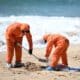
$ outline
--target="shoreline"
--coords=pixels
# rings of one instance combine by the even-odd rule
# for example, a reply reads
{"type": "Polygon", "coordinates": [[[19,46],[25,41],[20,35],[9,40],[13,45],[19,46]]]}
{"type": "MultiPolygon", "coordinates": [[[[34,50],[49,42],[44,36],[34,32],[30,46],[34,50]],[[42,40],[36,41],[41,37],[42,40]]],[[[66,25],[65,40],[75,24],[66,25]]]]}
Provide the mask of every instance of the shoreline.
{"type": "MultiPolygon", "coordinates": [[[[46,70],[40,71],[33,71],[33,72],[25,70],[22,66],[22,68],[15,68],[7,69],[5,66],[5,52],[2,52],[2,54],[0,54],[0,80],[26,80],[24,79],[28,80],[26,79],[31,80],[45,80],[43,79],[50,80],[79,80],[80,78],[80,72],[72,72],[58,71],[44,71],[46,70]]],[[[80,53],[79,55],[80,51],[80,44],[74,45],[75,44],[71,45],[70,46],[68,50],[68,58],[69,66],[74,67],[80,67],[80,53]]],[[[23,50],[22,62],[24,63],[29,62],[33,62],[37,64],[43,65],[47,65],[47,63],[44,63],[40,62],[32,56],[30,54],[29,56],[27,52],[23,50]]],[[[40,48],[42,49],[38,48],[34,48],[33,53],[35,55],[41,58],[44,58],[45,50],[45,48],[40,48]]]]}

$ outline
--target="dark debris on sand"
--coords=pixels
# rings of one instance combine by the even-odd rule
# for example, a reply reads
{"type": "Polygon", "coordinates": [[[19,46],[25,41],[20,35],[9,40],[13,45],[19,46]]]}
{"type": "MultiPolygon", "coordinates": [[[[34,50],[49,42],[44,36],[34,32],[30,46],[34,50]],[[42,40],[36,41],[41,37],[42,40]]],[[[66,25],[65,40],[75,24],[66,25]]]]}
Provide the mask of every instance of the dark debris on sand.
{"type": "Polygon", "coordinates": [[[31,71],[41,71],[43,67],[42,66],[32,62],[26,62],[24,67],[25,67],[26,70],[31,71]]]}

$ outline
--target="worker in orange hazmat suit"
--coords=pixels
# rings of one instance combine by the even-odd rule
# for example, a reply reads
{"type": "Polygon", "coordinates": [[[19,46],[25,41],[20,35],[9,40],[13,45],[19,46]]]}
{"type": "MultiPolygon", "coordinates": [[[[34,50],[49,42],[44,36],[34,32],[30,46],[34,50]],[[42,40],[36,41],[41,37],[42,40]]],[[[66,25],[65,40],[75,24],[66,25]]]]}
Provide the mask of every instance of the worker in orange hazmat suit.
{"type": "Polygon", "coordinates": [[[56,65],[57,67],[60,57],[62,59],[62,63],[64,66],[68,66],[67,55],[67,51],[69,44],[69,40],[65,37],[59,34],[47,34],[43,36],[43,41],[44,39],[45,43],[47,42],[46,52],[45,57],[48,59],[50,55],[51,54],[52,54],[51,59],[49,65],[46,69],[47,70],[56,70],[56,65]],[[52,49],[55,48],[54,50],[52,49]]]}
{"type": "Polygon", "coordinates": [[[14,67],[12,65],[12,61],[14,54],[14,49],[15,51],[15,57],[16,57],[14,66],[16,67],[20,67],[23,66],[22,61],[21,63],[22,54],[22,50],[21,46],[20,46],[16,44],[19,43],[21,45],[22,45],[22,40],[24,35],[25,35],[29,44],[29,51],[28,49],[29,54],[32,54],[33,47],[32,36],[30,30],[30,26],[28,25],[29,24],[16,22],[8,26],[7,30],[6,31],[6,37],[7,51],[6,57],[7,67],[12,68],[10,67],[14,67]]]}

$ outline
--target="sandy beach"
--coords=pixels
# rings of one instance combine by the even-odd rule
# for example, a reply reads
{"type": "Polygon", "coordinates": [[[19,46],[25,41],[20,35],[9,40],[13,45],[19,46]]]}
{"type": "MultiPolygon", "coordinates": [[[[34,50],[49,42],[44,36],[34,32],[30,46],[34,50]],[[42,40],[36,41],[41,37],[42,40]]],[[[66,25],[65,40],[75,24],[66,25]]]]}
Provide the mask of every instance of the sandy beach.
{"type": "MultiPolygon", "coordinates": [[[[28,80],[26,79],[31,80],[45,80],[43,79],[48,80],[80,80],[80,72],[73,72],[59,71],[47,71],[43,70],[29,71],[26,69],[24,68],[26,67],[19,68],[15,68],[7,69],[5,66],[5,56],[6,52],[1,52],[0,55],[0,80],[28,80]]],[[[80,51],[80,44],[76,45],[71,45],[68,50],[68,58],[69,66],[74,67],[80,67],[80,53],[79,55],[80,51]]],[[[47,65],[47,63],[38,61],[34,56],[32,56],[28,55],[27,51],[23,50],[22,62],[24,63],[29,62],[36,63],[34,64],[45,66],[47,65]]],[[[33,54],[41,58],[45,58],[44,56],[45,52],[45,48],[42,48],[40,49],[37,48],[33,50],[33,54]]],[[[14,64],[14,59],[13,62],[14,64]]]]}
{"type": "MultiPolygon", "coordinates": [[[[80,80],[80,70],[78,71],[57,71],[47,71],[44,69],[43,68],[47,66],[48,66],[49,62],[42,62],[38,60],[38,58],[43,59],[45,59],[44,54],[45,56],[45,50],[44,46],[45,46],[43,41],[41,40],[45,34],[60,34],[69,39],[70,45],[68,49],[68,64],[70,68],[76,68],[74,69],[80,68],[80,0],[0,0],[0,80],[80,80]],[[31,36],[32,34],[33,50],[33,55],[29,55],[27,51],[23,49],[22,54],[22,63],[24,63],[24,66],[19,68],[12,68],[8,69],[6,66],[5,55],[6,57],[6,37],[5,39],[6,32],[5,32],[9,26],[10,25],[16,22],[20,23],[25,23],[29,24],[30,30],[31,36]]],[[[15,31],[19,28],[12,30],[10,28],[10,32],[14,32],[12,33],[13,37],[9,34],[11,36],[10,38],[14,37],[13,38],[13,42],[15,37],[16,39],[18,36],[17,32],[18,33],[23,32],[25,31],[15,31]],[[16,37],[13,36],[17,35],[16,36],[16,37]]],[[[23,37],[22,44],[24,47],[28,49],[30,47],[28,44],[28,39],[27,40],[25,35],[23,37]]],[[[15,55],[12,62],[14,65],[15,61],[15,55]]],[[[19,38],[23,36],[19,35],[19,38]]],[[[58,62],[61,63],[61,60],[58,62]]],[[[23,24],[22,27],[24,26],[23,24]]],[[[27,37],[28,38],[28,35],[27,37]]]]}

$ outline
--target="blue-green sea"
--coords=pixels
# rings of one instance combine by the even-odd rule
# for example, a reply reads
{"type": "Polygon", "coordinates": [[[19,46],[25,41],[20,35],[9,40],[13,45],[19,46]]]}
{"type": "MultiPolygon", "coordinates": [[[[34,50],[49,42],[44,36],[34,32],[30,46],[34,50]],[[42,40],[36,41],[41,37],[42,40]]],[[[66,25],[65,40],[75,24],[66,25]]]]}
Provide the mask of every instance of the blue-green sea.
{"type": "Polygon", "coordinates": [[[35,15],[38,16],[36,15],[41,16],[60,16],[75,17],[79,17],[80,15],[80,0],[0,0],[0,16],[9,16],[13,15],[18,16],[23,15],[21,16],[26,15],[35,15]]]}

